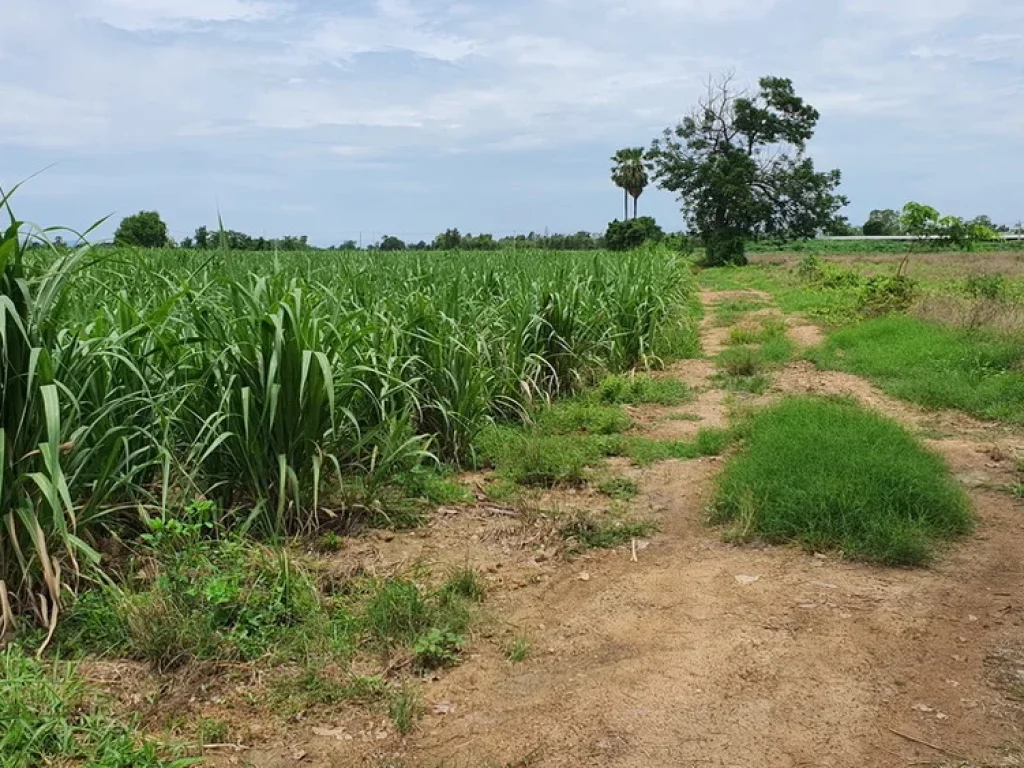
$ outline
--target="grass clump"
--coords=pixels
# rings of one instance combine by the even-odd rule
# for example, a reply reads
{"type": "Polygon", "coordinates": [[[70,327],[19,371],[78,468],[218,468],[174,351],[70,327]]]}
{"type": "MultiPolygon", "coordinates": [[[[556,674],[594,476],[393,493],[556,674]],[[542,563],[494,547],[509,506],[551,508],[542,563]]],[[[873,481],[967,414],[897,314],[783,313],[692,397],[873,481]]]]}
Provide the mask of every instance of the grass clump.
{"type": "Polygon", "coordinates": [[[891,395],[934,409],[955,408],[977,417],[1024,424],[1024,344],[1019,339],[944,327],[909,317],[896,315],[872,319],[832,333],[821,348],[811,353],[812,358],[820,367],[846,371],[869,377],[891,395]]]}
{"type": "Polygon", "coordinates": [[[621,501],[627,501],[636,497],[639,491],[637,483],[630,478],[618,476],[613,476],[603,480],[598,484],[597,489],[600,493],[613,499],[621,501]]]}
{"type": "Polygon", "coordinates": [[[598,463],[602,457],[601,442],[585,436],[567,435],[547,435],[505,427],[495,427],[483,434],[479,440],[480,456],[484,462],[496,468],[501,478],[513,484],[546,488],[551,488],[561,485],[582,486],[587,480],[586,469],[598,463]]]}
{"type": "Polygon", "coordinates": [[[722,351],[718,356],[717,364],[725,375],[731,377],[751,377],[759,374],[763,371],[765,364],[763,354],[757,347],[749,346],[737,346],[722,351]]]}
{"type": "Polygon", "coordinates": [[[773,543],[797,542],[812,550],[840,549],[855,558],[891,565],[922,565],[931,558],[936,542],[970,532],[973,523],[966,497],[950,477],[941,459],[924,448],[898,424],[843,399],[791,398],[755,416],[747,427],[747,448],[728,462],[718,484],[714,520],[736,523],[730,534],[739,539],[757,537],[773,543]]]}
{"type": "Polygon", "coordinates": [[[758,299],[732,299],[723,301],[717,305],[715,313],[715,324],[720,327],[732,325],[747,313],[761,309],[766,306],[766,302],[758,299]]]}
{"type": "Polygon", "coordinates": [[[532,645],[527,636],[523,634],[519,634],[506,643],[502,649],[508,661],[512,664],[518,664],[528,659],[532,650],[532,645]]]}
{"type": "Polygon", "coordinates": [[[589,549],[611,549],[638,538],[643,538],[658,530],[658,526],[655,522],[645,521],[635,522],[604,518],[579,513],[560,527],[560,533],[568,541],[568,552],[575,553],[589,549]]]}
{"type": "Polygon", "coordinates": [[[199,762],[175,757],[166,748],[141,736],[134,721],[118,719],[103,704],[102,700],[89,690],[71,665],[62,662],[48,663],[30,657],[13,644],[0,652],[0,764],[14,768],[49,765],[126,766],[145,768],[181,768],[199,762]]]}
{"type": "Polygon", "coordinates": [[[617,434],[628,430],[632,425],[632,419],[619,407],[580,400],[570,400],[542,409],[535,418],[536,427],[540,433],[548,435],[561,435],[578,433],[602,435],[617,434]]]}
{"type": "Polygon", "coordinates": [[[670,406],[684,403],[693,399],[693,394],[686,383],[673,378],[657,378],[641,374],[608,376],[600,382],[593,394],[598,401],[607,405],[631,405],[636,406],[647,404],[670,406]]]}

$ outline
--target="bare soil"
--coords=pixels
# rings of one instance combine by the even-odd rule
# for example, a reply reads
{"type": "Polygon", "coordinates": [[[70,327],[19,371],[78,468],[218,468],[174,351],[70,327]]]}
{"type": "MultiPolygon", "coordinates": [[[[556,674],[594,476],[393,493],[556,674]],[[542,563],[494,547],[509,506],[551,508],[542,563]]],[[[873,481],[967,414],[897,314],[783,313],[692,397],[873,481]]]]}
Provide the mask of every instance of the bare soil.
{"type": "MultiPolygon", "coordinates": [[[[637,766],[910,766],[970,758],[976,764],[1009,765],[1003,747],[1021,743],[1022,714],[1012,695],[1024,680],[1024,503],[996,487],[1013,481],[1022,435],[957,414],[933,414],[889,398],[864,380],[797,362],[777,373],[770,393],[748,401],[756,406],[789,393],[846,394],[926,435],[968,490],[980,521],[976,534],[955,545],[931,569],[891,570],[791,548],[736,547],[723,543],[720,531],[705,524],[720,459],[666,462],[628,471],[641,486],[634,511],[660,523],[661,532],[635,546],[564,560],[550,550],[543,526],[520,512],[486,504],[439,510],[428,527],[406,534],[373,534],[337,556],[338,569],[396,569],[420,560],[442,566],[471,564],[483,570],[490,587],[485,618],[463,665],[423,682],[427,713],[413,734],[401,738],[384,717],[347,709],[308,715],[284,728],[257,728],[243,751],[212,749],[209,755],[222,764],[346,766],[637,766]],[[499,647],[518,632],[527,634],[534,650],[526,662],[510,664],[499,647]]],[[[681,362],[666,371],[701,391],[697,401],[680,406],[634,408],[638,429],[655,438],[685,438],[702,426],[724,426],[734,397],[710,387],[714,365],[704,359],[681,362]]],[[[591,492],[552,494],[547,504],[586,507],[608,503],[591,492]]],[[[790,317],[792,339],[804,346],[821,340],[817,327],[790,317]]],[[[708,315],[702,330],[705,353],[714,354],[725,341],[708,315]]],[[[749,295],[702,293],[705,306],[749,295]]]]}

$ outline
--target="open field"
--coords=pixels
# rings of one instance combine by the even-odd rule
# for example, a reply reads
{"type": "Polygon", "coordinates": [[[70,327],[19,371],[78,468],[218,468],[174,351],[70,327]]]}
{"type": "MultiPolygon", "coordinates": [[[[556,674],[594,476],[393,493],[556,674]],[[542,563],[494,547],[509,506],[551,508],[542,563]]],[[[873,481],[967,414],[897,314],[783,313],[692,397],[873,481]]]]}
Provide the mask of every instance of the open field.
{"type": "MultiPolygon", "coordinates": [[[[199,257],[167,252],[133,254],[85,268],[27,335],[52,356],[56,407],[70,506],[47,502],[6,463],[3,492],[48,522],[72,510],[82,541],[62,550],[60,528],[45,530],[64,573],[60,620],[41,664],[29,659],[47,632],[30,628],[32,595],[48,596],[45,570],[6,554],[7,576],[22,630],[0,660],[0,764],[33,765],[58,756],[85,764],[165,765],[195,756],[213,765],[420,766],[934,765],[1021,766],[1020,676],[1024,655],[1024,439],[1016,396],[1024,391],[1024,346],[1015,326],[1024,295],[1024,261],[1015,253],[911,254],[906,281],[893,278],[903,255],[758,254],[752,267],[691,272],[689,264],[662,250],[625,254],[428,254],[325,261],[322,255],[199,257]],[[111,584],[95,585],[86,559],[69,559],[85,547],[100,553],[111,584]],[[123,261],[142,258],[148,269],[130,271],[123,261]],[[74,673],[55,659],[79,659],[74,673]]],[[[23,443],[17,456],[37,473],[53,471],[23,443]]],[[[46,444],[45,418],[30,439],[46,444]]]]}

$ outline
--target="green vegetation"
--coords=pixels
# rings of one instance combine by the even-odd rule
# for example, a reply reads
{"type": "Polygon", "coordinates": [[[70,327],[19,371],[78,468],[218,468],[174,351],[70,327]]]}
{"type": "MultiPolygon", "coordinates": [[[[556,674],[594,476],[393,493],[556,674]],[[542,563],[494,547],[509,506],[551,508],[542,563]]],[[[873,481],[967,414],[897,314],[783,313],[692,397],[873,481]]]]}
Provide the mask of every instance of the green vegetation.
{"type": "Polygon", "coordinates": [[[417,519],[408,505],[389,508],[410,479],[422,499],[466,498],[459,489],[416,473],[439,460],[457,465],[471,462],[477,437],[495,421],[522,421],[535,402],[571,393],[609,373],[628,371],[694,348],[695,331],[687,306],[693,287],[686,261],[668,252],[552,254],[526,250],[490,257],[467,253],[395,253],[385,259],[357,253],[335,258],[303,249],[268,255],[225,251],[135,251],[129,260],[48,245],[41,235],[28,238],[12,215],[12,226],[0,237],[0,326],[3,330],[0,507],[16,512],[0,534],[0,606],[0,623],[31,614],[50,625],[73,572],[99,562],[93,543],[111,530],[130,539],[140,529],[133,509],[169,521],[190,497],[214,501],[208,536],[234,529],[272,536],[315,533],[325,521],[358,518],[402,522],[417,519]]]}
{"type": "Polygon", "coordinates": [[[511,641],[504,646],[503,650],[508,661],[513,664],[521,663],[528,658],[532,650],[532,646],[527,636],[523,634],[518,634],[511,641]]]}
{"type": "Polygon", "coordinates": [[[669,406],[685,403],[693,399],[693,394],[685,383],[674,378],[657,378],[641,374],[610,375],[600,382],[592,396],[602,403],[609,404],[638,406],[645,404],[653,404],[669,406]]]}
{"type": "Polygon", "coordinates": [[[629,478],[616,476],[610,477],[598,483],[597,489],[601,493],[613,499],[621,501],[627,501],[637,496],[638,492],[638,487],[637,482],[629,478]]]}
{"type": "Polygon", "coordinates": [[[115,234],[114,239],[115,244],[122,247],[157,248],[163,248],[169,244],[169,239],[167,226],[156,211],[142,211],[137,214],[123,218],[115,234]]]}
{"type": "Polygon", "coordinates": [[[181,768],[198,762],[173,756],[173,751],[140,735],[133,719],[116,717],[98,694],[89,689],[70,664],[42,662],[27,655],[18,647],[14,645],[0,650],[0,764],[14,768],[30,768],[43,765],[69,765],[156,768],[181,768]]]}
{"type": "Polygon", "coordinates": [[[602,517],[586,514],[575,515],[560,527],[560,533],[569,542],[568,551],[574,553],[589,549],[611,549],[635,539],[644,538],[659,529],[656,523],[644,521],[627,521],[612,517],[602,517]]]}
{"type": "Polygon", "coordinates": [[[919,565],[928,562],[937,542],[971,531],[972,519],[965,495],[953,481],[941,459],[926,450],[896,423],[845,400],[793,398],[752,417],[745,449],[728,462],[718,484],[714,520],[734,523],[728,535],[742,541],[757,537],[773,543],[797,542],[814,551],[840,548],[851,557],[893,565],[919,565]]]}
{"type": "Polygon", "coordinates": [[[1024,421],[1024,346],[1019,339],[998,336],[982,331],[970,332],[929,323],[910,317],[896,315],[869,320],[833,333],[822,348],[812,354],[812,359],[821,367],[847,371],[869,377],[890,394],[933,409],[956,408],[978,417],[1019,423],[1024,421]]]}
{"type": "Polygon", "coordinates": [[[757,91],[736,93],[728,76],[708,85],[707,93],[692,113],[654,142],[648,156],[660,188],[676,193],[682,202],[684,215],[705,246],[704,262],[710,266],[746,263],[745,243],[761,232],[779,240],[810,237],[822,229],[831,231],[842,223],[838,213],[848,200],[836,192],[840,182],[840,171],[817,172],[805,150],[821,115],[796,94],[791,80],[775,77],[760,78],[757,91]]]}

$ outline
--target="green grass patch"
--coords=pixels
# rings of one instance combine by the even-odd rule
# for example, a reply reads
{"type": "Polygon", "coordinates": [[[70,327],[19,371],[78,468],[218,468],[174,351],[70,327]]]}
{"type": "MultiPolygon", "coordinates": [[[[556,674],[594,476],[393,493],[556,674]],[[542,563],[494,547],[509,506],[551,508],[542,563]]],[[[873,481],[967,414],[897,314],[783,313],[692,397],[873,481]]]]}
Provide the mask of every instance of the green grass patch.
{"type": "Polygon", "coordinates": [[[733,325],[746,314],[761,309],[768,305],[765,301],[757,299],[730,299],[718,303],[715,308],[715,324],[720,327],[733,325]]]}
{"type": "Polygon", "coordinates": [[[1002,338],[989,334],[948,328],[905,316],[888,316],[870,320],[834,332],[820,349],[811,352],[811,357],[820,367],[845,371],[869,377],[891,395],[934,409],[950,408],[960,410],[977,417],[1024,424],[1024,342],[1018,339],[1002,338]]]}
{"type": "Polygon", "coordinates": [[[609,405],[634,405],[653,404],[669,406],[690,402],[694,396],[687,384],[674,378],[656,378],[642,374],[630,375],[612,375],[603,379],[593,392],[591,396],[600,402],[609,405]]]}
{"type": "Polygon", "coordinates": [[[506,657],[511,664],[517,664],[526,660],[530,655],[532,648],[529,638],[524,634],[518,634],[501,647],[506,657]]]}
{"type": "Polygon", "coordinates": [[[560,527],[560,533],[568,542],[567,550],[571,553],[577,553],[589,549],[611,549],[617,547],[634,539],[643,538],[658,530],[657,524],[650,521],[629,521],[586,514],[581,514],[574,517],[560,527]]]}
{"type": "Polygon", "coordinates": [[[851,557],[892,565],[922,565],[932,557],[936,543],[971,531],[972,519],[965,493],[954,483],[941,459],[924,448],[898,424],[843,399],[792,398],[754,416],[747,426],[747,448],[728,462],[718,484],[714,520],[733,523],[729,536],[742,540],[758,538],[774,543],[797,542],[812,550],[841,549],[851,557]]]}
{"type": "Polygon", "coordinates": [[[622,409],[614,405],[604,405],[582,400],[570,400],[557,403],[538,412],[534,419],[538,432],[549,435],[561,435],[577,433],[604,435],[621,433],[632,427],[632,421],[622,409]]]}
{"type": "Polygon", "coordinates": [[[627,501],[634,498],[638,495],[638,487],[636,482],[629,478],[618,476],[607,478],[599,482],[597,488],[600,493],[613,499],[621,501],[627,501]]]}
{"type": "Polygon", "coordinates": [[[0,764],[14,768],[49,765],[118,766],[148,768],[179,768],[200,762],[177,757],[170,749],[142,736],[134,719],[116,717],[98,694],[91,690],[68,663],[39,661],[12,645],[0,651],[0,764]]]}

